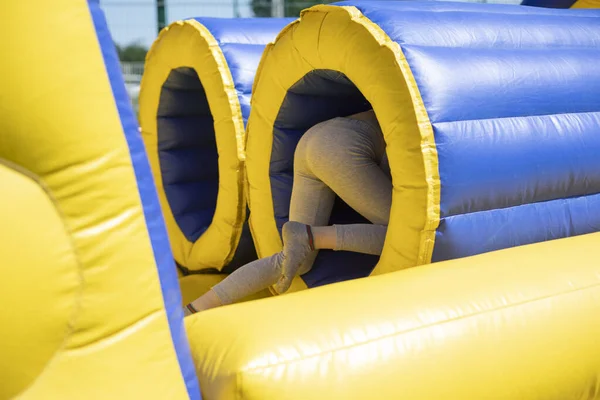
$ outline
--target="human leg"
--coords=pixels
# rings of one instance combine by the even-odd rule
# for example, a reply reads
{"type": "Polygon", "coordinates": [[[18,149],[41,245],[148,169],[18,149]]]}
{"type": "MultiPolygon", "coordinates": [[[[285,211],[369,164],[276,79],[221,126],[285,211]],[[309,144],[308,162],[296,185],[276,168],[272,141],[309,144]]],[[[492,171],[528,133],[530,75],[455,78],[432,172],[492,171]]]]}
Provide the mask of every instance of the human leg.
{"type": "Polygon", "coordinates": [[[296,150],[294,165],[294,183],[290,207],[290,222],[283,226],[284,251],[273,256],[250,263],[237,270],[192,304],[199,311],[235,301],[272,285],[281,294],[288,289],[293,278],[310,270],[319,249],[328,249],[352,251],[370,254],[380,254],[385,236],[391,204],[391,180],[379,166],[385,152],[385,145],[380,133],[366,122],[343,119],[336,119],[315,126],[304,135],[296,150]],[[357,211],[377,225],[362,224],[327,226],[335,198],[335,192],[357,211]]]}
{"type": "MultiPolygon", "coordinates": [[[[191,304],[193,309],[200,311],[235,302],[251,294],[272,286],[277,290],[277,283],[282,275],[282,264],[285,254],[305,261],[303,268],[295,268],[294,275],[289,280],[290,284],[298,269],[303,273],[309,270],[318,252],[308,248],[302,255],[294,253],[293,249],[288,248],[286,252],[281,252],[269,257],[254,261],[239,268],[210,290],[191,304]]],[[[302,221],[308,225],[327,225],[335,197],[333,191],[306,169],[306,149],[312,135],[311,131],[320,129],[318,124],[303,136],[298,145],[295,153],[294,166],[294,182],[291,199],[290,210],[290,217],[302,221]]],[[[300,242],[291,238],[292,231],[284,227],[283,234],[284,242],[300,242]]],[[[287,289],[290,285],[286,282],[287,287],[281,293],[287,289]]]]}
{"type": "Polygon", "coordinates": [[[278,293],[286,291],[295,275],[306,273],[313,264],[318,249],[328,248],[380,255],[384,242],[391,205],[392,185],[390,177],[379,167],[385,154],[385,144],[378,126],[365,121],[361,121],[344,118],[338,118],[318,125],[307,132],[303,138],[303,147],[296,151],[295,168],[302,179],[307,179],[329,194],[325,208],[311,195],[315,192],[307,189],[302,185],[296,187],[296,180],[299,176],[295,171],[294,186],[290,211],[290,222],[283,226],[284,255],[282,279],[274,286],[278,293]],[[377,225],[365,224],[342,225],[328,228],[328,220],[335,197],[334,192],[354,209],[377,225]]]}
{"type": "Polygon", "coordinates": [[[275,284],[279,279],[281,275],[281,266],[283,258],[283,252],[267,257],[253,261],[237,269],[203,295],[191,303],[193,310],[201,311],[220,306],[231,304],[245,297],[258,292],[275,284]]]}
{"type": "Polygon", "coordinates": [[[315,138],[328,133],[329,120],[314,126],[305,133],[298,144],[294,156],[294,178],[290,203],[289,222],[282,227],[282,234],[284,259],[288,259],[292,262],[286,263],[286,267],[282,267],[282,273],[279,280],[273,287],[277,293],[285,293],[296,275],[301,275],[309,271],[318,253],[312,242],[311,226],[324,226],[328,225],[335,198],[335,192],[310,171],[308,164],[309,150],[315,138]]]}

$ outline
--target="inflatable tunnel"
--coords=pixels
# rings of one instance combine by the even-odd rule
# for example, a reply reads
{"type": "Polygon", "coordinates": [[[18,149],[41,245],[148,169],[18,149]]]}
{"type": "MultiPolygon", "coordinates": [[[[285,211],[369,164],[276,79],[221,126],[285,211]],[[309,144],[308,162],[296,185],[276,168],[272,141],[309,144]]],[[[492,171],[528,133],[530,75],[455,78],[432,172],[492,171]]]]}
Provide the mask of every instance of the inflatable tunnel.
{"type": "Polygon", "coordinates": [[[98,1],[38,0],[3,4],[0,45],[2,88],[0,103],[0,297],[4,306],[0,312],[0,399],[202,399],[184,327],[177,276],[148,161],[120,71],[118,57],[98,1]],[[27,29],[22,29],[25,20],[37,21],[27,29]]]}
{"type": "MultiPolygon", "coordinates": [[[[266,256],[281,250],[280,229],[287,219],[293,178],[293,153],[302,133],[320,121],[373,108],[384,132],[394,189],[391,216],[382,259],[342,252],[321,251],[312,270],[295,281],[293,290],[403,269],[427,263],[459,258],[515,246],[600,231],[600,166],[596,160],[600,149],[599,123],[600,115],[600,51],[600,10],[560,10],[506,5],[424,2],[358,1],[329,6],[317,6],[303,12],[302,17],[282,31],[273,45],[267,46],[256,79],[248,130],[247,163],[249,186],[250,221],[259,256],[266,256]]],[[[330,224],[365,221],[341,201],[334,207],[330,224]]]]}
{"type": "Polygon", "coordinates": [[[249,115],[251,90],[257,66],[264,48],[291,19],[233,19],[197,18],[173,23],[162,31],[148,53],[140,93],[140,123],[168,230],[174,258],[184,272],[226,272],[256,258],[251,236],[246,223],[245,172],[245,124],[249,115]]]}

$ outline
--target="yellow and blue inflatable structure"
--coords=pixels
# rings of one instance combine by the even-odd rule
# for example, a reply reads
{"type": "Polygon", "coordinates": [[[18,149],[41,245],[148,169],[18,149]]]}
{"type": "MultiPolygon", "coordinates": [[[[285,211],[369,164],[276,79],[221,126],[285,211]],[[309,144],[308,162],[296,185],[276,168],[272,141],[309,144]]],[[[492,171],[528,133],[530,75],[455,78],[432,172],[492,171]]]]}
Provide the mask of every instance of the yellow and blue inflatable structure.
{"type": "MultiPolygon", "coordinates": [[[[157,133],[139,131],[125,91],[114,46],[97,0],[11,3],[4,10],[7,21],[0,26],[3,87],[0,102],[0,291],[4,305],[0,312],[0,399],[292,399],[600,399],[600,323],[600,263],[594,255],[600,239],[599,213],[600,171],[594,156],[599,151],[600,85],[600,10],[560,10],[515,6],[426,2],[360,1],[313,7],[285,27],[264,51],[254,79],[246,147],[239,151],[236,130],[231,130],[229,168],[246,155],[252,232],[259,256],[280,250],[279,228],[287,217],[294,146],[306,129],[321,120],[373,107],[384,131],[394,184],[392,216],[382,259],[354,259],[343,253],[322,253],[313,271],[294,282],[296,293],[209,310],[183,319],[176,264],[167,233],[165,194],[155,185],[163,176],[157,133]],[[37,21],[30,29],[21,29],[24,20],[37,21]]],[[[211,105],[207,87],[216,83],[195,82],[203,72],[187,62],[162,69],[154,103],[157,126],[165,87],[165,119],[189,118],[204,136],[196,137],[184,122],[174,122],[165,140],[167,152],[190,140],[194,151],[210,142],[221,158],[215,114],[178,114],[192,105],[172,93],[188,88],[211,105]]],[[[332,223],[357,222],[359,217],[339,201],[332,223]]],[[[199,34],[187,27],[189,42],[199,34]]],[[[229,91],[217,98],[236,100],[229,91]]],[[[171,171],[186,169],[176,161],[171,171]]]]}

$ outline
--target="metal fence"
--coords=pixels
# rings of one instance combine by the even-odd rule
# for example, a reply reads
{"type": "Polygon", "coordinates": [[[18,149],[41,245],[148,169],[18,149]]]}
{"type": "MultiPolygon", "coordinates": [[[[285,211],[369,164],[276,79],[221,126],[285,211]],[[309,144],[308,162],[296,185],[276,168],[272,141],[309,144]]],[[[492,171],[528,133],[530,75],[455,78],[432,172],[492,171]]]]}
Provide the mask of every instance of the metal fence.
{"type": "Polygon", "coordinates": [[[144,62],[121,62],[121,68],[124,78],[125,82],[135,83],[139,83],[143,74],[144,68],[144,62]]]}

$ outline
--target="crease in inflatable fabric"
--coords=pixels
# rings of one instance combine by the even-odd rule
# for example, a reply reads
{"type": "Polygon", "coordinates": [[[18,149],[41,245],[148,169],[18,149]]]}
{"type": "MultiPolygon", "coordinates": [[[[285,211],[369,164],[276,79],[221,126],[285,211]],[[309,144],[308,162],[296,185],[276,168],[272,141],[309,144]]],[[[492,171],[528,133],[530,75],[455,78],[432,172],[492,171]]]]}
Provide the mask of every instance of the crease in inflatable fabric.
{"type": "Polygon", "coordinates": [[[441,187],[438,157],[432,125],[413,74],[400,45],[392,40],[381,28],[367,17],[357,8],[353,6],[342,6],[341,8],[347,11],[352,20],[366,28],[373,37],[379,44],[388,48],[393,52],[396,61],[406,81],[413,104],[419,132],[421,139],[421,148],[427,186],[426,221],[421,234],[417,261],[418,265],[431,263],[436,232],[440,222],[440,197],[441,187]]]}
{"type": "MultiPolygon", "coordinates": [[[[207,28],[197,21],[192,19],[186,21],[196,29],[207,43],[215,61],[222,81],[224,90],[227,96],[230,108],[235,131],[238,162],[237,184],[241,191],[236,214],[236,228],[230,240],[230,247],[229,252],[223,264],[224,267],[231,262],[234,256],[241,237],[244,221],[246,217],[246,195],[243,189],[245,176],[243,172],[245,168],[245,145],[246,135],[241,108],[234,82],[225,57],[217,41],[207,28]]],[[[215,130],[215,135],[219,134],[215,130]]]]}

